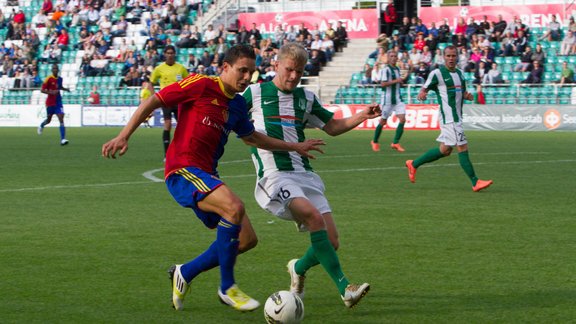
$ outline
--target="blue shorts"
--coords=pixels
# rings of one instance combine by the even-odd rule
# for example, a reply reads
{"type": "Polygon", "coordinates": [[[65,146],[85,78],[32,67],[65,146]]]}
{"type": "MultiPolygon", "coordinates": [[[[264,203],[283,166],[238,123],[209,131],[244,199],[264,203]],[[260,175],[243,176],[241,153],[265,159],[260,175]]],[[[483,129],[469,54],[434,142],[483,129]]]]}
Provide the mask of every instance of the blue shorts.
{"type": "Polygon", "coordinates": [[[224,183],[218,178],[197,168],[191,167],[189,168],[183,168],[171,174],[166,180],[167,188],[174,198],[181,206],[193,209],[199,219],[210,229],[216,228],[220,220],[221,216],[215,213],[202,211],[198,208],[197,204],[213,191],[224,183]]]}
{"type": "Polygon", "coordinates": [[[59,114],[63,114],[63,107],[60,105],[56,105],[54,106],[50,106],[46,108],[47,112],[47,115],[59,114]]]}

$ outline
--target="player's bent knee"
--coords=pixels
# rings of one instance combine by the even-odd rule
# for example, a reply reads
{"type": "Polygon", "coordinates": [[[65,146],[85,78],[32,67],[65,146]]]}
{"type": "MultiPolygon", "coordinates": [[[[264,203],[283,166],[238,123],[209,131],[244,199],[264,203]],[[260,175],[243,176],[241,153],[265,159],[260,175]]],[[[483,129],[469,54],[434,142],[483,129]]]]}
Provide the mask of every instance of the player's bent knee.
{"type": "Polygon", "coordinates": [[[224,207],[224,211],[222,217],[235,224],[241,224],[242,220],[246,213],[244,203],[238,199],[235,200],[229,203],[224,207]]]}

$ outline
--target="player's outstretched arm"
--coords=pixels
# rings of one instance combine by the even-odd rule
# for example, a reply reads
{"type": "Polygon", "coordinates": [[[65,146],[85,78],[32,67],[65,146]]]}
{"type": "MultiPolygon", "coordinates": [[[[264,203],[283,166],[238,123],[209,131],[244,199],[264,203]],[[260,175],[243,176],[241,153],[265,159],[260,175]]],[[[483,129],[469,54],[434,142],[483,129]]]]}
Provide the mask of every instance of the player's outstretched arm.
{"type": "Polygon", "coordinates": [[[367,106],[361,111],[352,116],[346,118],[338,119],[332,119],[324,126],[323,130],[328,134],[332,136],[336,136],[344,133],[349,131],[353,129],[366,120],[369,119],[375,118],[381,115],[381,110],[379,104],[372,104],[367,106]]]}
{"type": "Polygon", "coordinates": [[[161,106],[162,102],[155,96],[150,96],[147,100],[143,101],[122,130],[115,138],[109,141],[102,146],[102,156],[115,159],[118,152],[121,157],[128,149],[128,141],[133,132],[138,128],[141,123],[145,121],[152,111],[161,106]]]}
{"type": "Polygon", "coordinates": [[[320,147],[321,145],[325,145],[325,141],[318,139],[308,139],[303,142],[295,143],[286,142],[263,134],[256,131],[249,135],[241,138],[246,144],[257,147],[261,149],[275,151],[294,151],[303,156],[309,158],[314,159],[315,157],[308,152],[310,151],[316,151],[322,153],[324,153],[320,147]]]}

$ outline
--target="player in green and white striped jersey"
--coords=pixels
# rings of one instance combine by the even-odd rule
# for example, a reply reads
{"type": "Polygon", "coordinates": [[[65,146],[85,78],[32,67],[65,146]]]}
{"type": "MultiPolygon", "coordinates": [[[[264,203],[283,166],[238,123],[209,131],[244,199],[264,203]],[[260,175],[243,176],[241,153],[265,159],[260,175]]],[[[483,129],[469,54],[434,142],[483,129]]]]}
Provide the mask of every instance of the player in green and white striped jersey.
{"type": "Polygon", "coordinates": [[[381,86],[383,90],[381,97],[380,106],[382,110],[382,114],[380,122],[375,131],[371,144],[373,151],[380,151],[379,139],[383,128],[386,124],[388,119],[394,111],[399,121],[393,141],[390,146],[394,149],[400,152],[406,151],[399,143],[403,133],[405,122],[405,104],[402,100],[400,90],[401,84],[407,80],[401,77],[400,70],[396,65],[398,57],[398,53],[392,50],[387,52],[387,63],[385,67],[379,70],[379,78],[381,86]]]}
{"type": "MultiPolygon", "coordinates": [[[[274,152],[257,149],[252,151],[258,177],[255,192],[256,199],[260,206],[280,218],[295,221],[300,229],[310,231],[311,245],[301,258],[289,261],[288,268],[291,278],[291,291],[303,297],[304,291],[304,274],[312,267],[321,264],[337,286],[342,299],[347,307],[353,307],[367,293],[370,287],[367,283],[352,285],[342,271],[336,251],[339,244],[337,231],[330,206],[324,194],[324,185],[320,177],[313,171],[308,159],[289,152],[274,152]]],[[[305,140],[304,128],[309,127],[320,128],[329,135],[336,136],[351,130],[366,120],[380,116],[379,106],[375,104],[368,106],[360,112],[347,118],[335,119],[330,111],[324,109],[315,94],[305,89],[297,87],[304,72],[308,57],[306,50],[300,44],[290,43],[281,47],[275,65],[277,74],[272,81],[251,85],[244,93],[256,131],[287,142],[301,142],[305,140]]]]}
{"type": "Polygon", "coordinates": [[[439,103],[439,115],[441,133],[437,140],[440,144],[439,148],[433,148],[421,156],[414,160],[410,160],[406,161],[410,181],[414,183],[417,168],[425,163],[429,163],[450,155],[454,146],[457,146],[459,162],[462,168],[471,181],[473,191],[477,192],[488,187],[492,184],[492,180],[481,180],[477,178],[473,167],[469,157],[467,141],[463,128],[462,121],[462,111],[464,100],[473,100],[472,94],[466,91],[466,86],[464,77],[462,72],[456,68],[458,53],[457,47],[449,46],[444,49],[444,54],[445,66],[441,66],[431,72],[429,76],[418,95],[418,99],[422,101],[426,99],[428,90],[436,93],[439,103]]]}

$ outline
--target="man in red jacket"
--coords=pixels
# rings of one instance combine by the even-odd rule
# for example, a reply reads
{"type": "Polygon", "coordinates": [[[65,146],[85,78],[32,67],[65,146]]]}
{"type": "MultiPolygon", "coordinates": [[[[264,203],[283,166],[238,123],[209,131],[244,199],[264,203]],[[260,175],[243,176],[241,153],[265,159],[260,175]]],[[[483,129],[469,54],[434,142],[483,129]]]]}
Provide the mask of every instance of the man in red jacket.
{"type": "Polygon", "coordinates": [[[396,8],[395,10],[394,4],[394,0],[388,0],[388,4],[383,12],[384,28],[383,32],[386,33],[387,36],[391,37],[394,29],[394,24],[396,23],[397,15],[396,8]]]}

